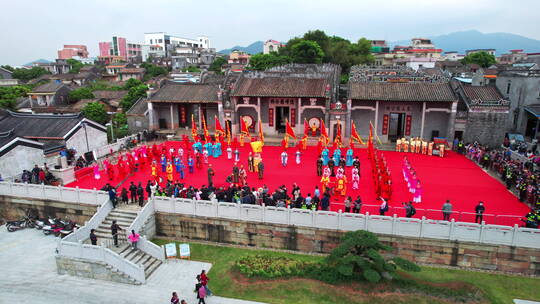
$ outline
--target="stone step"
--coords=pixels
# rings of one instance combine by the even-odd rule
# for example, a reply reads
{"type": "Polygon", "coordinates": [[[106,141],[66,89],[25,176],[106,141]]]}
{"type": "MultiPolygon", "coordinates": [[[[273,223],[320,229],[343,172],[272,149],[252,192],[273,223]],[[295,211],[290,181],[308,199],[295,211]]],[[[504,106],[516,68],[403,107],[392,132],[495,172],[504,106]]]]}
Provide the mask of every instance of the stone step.
{"type": "Polygon", "coordinates": [[[111,227],[113,220],[116,220],[116,222],[119,226],[123,228],[126,227],[126,228],[130,226],[133,221],[125,218],[107,218],[99,225],[102,226],[111,227]]]}
{"type": "Polygon", "coordinates": [[[161,261],[154,258],[154,262],[147,268],[145,268],[145,277],[148,279],[150,276],[162,263],[161,261]]]}
{"type": "Polygon", "coordinates": [[[107,216],[106,219],[118,219],[133,220],[137,217],[137,213],[127,213],[111,211],[107,216]]]}

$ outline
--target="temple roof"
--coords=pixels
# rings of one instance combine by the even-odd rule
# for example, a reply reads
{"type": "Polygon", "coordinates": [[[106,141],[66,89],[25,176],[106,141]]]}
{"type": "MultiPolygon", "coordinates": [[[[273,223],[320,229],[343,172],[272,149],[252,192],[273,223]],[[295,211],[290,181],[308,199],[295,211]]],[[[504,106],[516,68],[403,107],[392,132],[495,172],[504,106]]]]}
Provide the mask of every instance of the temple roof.
{"type": "Polygon", "coordinates": [[[147,101],[159,103],[160,102],[187,103],[214,103],[219,101],[218,94],[219,90],[219,86],[215,84],[183,84],[168,83],[151,96],[147,101]]]}
{"type": "Polygon", "coordinates": [[[381,82],[351,82],[349,85],[349,98],[352,99],[366,100],[383,101],[417,101],[450,102],[457,100],[448,82],[434,83],[423,82],[403,83],[381,82]]]}
{"type": "Polygon", "coordinates": [[[326,90],[329,85],[328,79],[313,79],[303,78],[281,77],[247,78],[243,76],[236,84],[231,96],[248,96],[271,97],[326,97],[326,90]]]}

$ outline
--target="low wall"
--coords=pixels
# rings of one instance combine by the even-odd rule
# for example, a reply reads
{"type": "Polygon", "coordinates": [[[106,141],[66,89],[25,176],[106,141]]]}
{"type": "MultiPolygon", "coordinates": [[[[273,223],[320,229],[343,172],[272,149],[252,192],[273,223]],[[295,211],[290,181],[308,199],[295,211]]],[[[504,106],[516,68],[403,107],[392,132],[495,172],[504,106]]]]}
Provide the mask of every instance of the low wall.
{"type": "MultiPolygon", "coordinates": [[[[345,231],[330,229],[323,229],[276,224],[247,222],[237,220],[184,215],[159,212],[155,214],[157,236],[183,240],[197,240],[266,248],[293,250],[308,253],[328,253],[339,244],[339,240],[345,231]]],[[[393,253],[419,263],[449,266],[465,267],[471,269],[511,272],[529,275],[540,275],[540,249],[517,247],[502,245],[492,245],[455,241],[379,234],[380,241],[395,248],[393,253]]]]}
{"type": "Polygon", "coordinates": [[[23,198],[12,196],[0,196],[0,218],[6,220],[17,220],[24,216],[27,209],[29,208],[33,208],[37,210],[40,217],[54,217],[73,220],[80,225],[84,225],[85,221],[89,220],[96,212],[97,206],[93,205],[78,203],[64,202],[49,200],[27,198],[23,198]]]}
{"type": "Polygon", "coordinates": [[[67,274],[67,275],[83,277],[94,279],[110,281],[128,284],[140,285],[141,284],[122,273],[113,271],[110,267],[103,263],[96,262],[60,256],[56,256],[57,273],[62,275],[67,274]]]}

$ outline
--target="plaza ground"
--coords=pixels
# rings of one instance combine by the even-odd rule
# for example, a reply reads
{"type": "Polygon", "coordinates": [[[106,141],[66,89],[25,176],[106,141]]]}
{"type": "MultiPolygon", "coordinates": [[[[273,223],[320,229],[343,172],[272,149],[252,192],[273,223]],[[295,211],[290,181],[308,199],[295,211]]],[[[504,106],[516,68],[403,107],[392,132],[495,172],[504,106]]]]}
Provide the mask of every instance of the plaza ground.
{"type": "MultiPolygon", "coordinates": [[[[484,219],[488,224],[511,225],[517,224],[523,226],[521,219],[530,209],[521,202],[498,181],[467,158],[451,151],[444,157],[389,151],[382,151],[392,175],[393,193],[388,214],[406,215],[401,203],[413,200],[402,175],[403,158],[407,156],[424,188],[422,203],[414,205],[417,210],[416,218],[426,217],[432,219],[442,219],[441,206],[448,198],[452,203],[455,214],[451,217],[457,221],[474,222],[474,208],[480,201],[484,201],[486,208],[484,219]]],[[[256,173],[248,173],[248,184],[252,187],[259,187],[266,184],[272,191],[281,185],[286,185],[290,191],[293,183],[297,183],[301,188],[303,197],[313,192],[315,186],[321,186],[320,179],[316,174],[317,147],[311,146],[301,155],[301,165],[295,162],[295,148],[288,148],[288,166],[282,167],[280,157],[281,147],[265,146],[262,155],[265,166],[264,180],[259,180],[256,173]]],[[[361,163],[361,181],[359,190],[353,190],[349,182],[347,194],[355,198],[360,195],[363,202],[362,213],[378,214],[378,203],[373,187],[371,168],[366,149],[355,149],[355,155],[359,156],[361,163]]],[[[216,172],[214,183],[216,187],[227,186],[225,179],[231,173],[234,162],[228,159],[224,147],[223,154],[218,158],[209,157],[209,162],[216,172]]],[[[96,180],[91,176],[87,176],[67,185],[68,187],[94,188],[99,189],[109,182],[113,185],[118,185],[122,180],[116,176],[113,181],[108,180],[106,173],[102,171],[100,180],[96,180]]],[[[186,178],[180,182],[197,187],[207,184],[207,167],[203,166],[192,174],[186,173],[186,178]]],[[[145,185],[150,178],[150,168],[148,166],[128,177],[121,187],[128,187],[131,181],[145,185]]],[[[244,165],[247,172],[247,158],[251,148],[248,144],[240,148],[240,165],[244,165]]],[[[331,202],[331,211],[344,210],[343,202],[344,197],[334,196],[331,202]]],[[[179,148],[181,142],[167,142],[165,146],[179,148]]],[[[346,173],[349,179],[351,167],[347,167],[346,173]]],[[[166,181],[166,174],[160,174],[166,181]]],[[[342,149],[342,154],[345,155],[346,149],[342,149]]]]}
{"type": "MultiPolygon", "coordinates": [[[[27,229],[11,233],[7,232],[5,226],[0,226],[0,268],[2,272],[0,279],[0,303],[40,304],[61,303],[79,303],[83,304],[122,303],[160,304],[169,302],[172,291],[176,291],[181,299],[186,299],[187,303],[197,303],[196,297],[193,291],[196,281],[195,277],[203,269],[210,270],[212,265],[204,262],[188,261],[169,261],[163,264],[151,275],[146,284],[142,285],[131,285],[57,274],[55,259],[55,253],[57,238],[51,235],[45,236],[41,231],[34,229],[27,229]]],[[[248,304],[252,302],[212,296],[207,299],[207,304],[248,304]]]]}

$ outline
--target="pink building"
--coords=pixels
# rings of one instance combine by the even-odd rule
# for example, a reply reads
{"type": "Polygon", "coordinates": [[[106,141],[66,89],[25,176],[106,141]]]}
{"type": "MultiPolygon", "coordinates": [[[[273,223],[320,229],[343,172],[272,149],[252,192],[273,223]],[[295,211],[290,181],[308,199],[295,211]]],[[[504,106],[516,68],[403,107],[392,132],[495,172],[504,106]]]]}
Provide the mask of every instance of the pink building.
{"type": "Polygon", "coordinates": [[[125,38],[113,36],[112,42],[99,42],[100,57],[113,56],[117,56],[122,57],[126,62],[130,59],[142,56],[141,44],[128,42],[125,38]]]}
{"type": "Polygon", "coordinates": [[[74,57],[87,58],[88,58],[89,53],[86,46],[84,45],[64,45],[62,49],[58,50],[58,59],[70,59],[74,57]]]}

